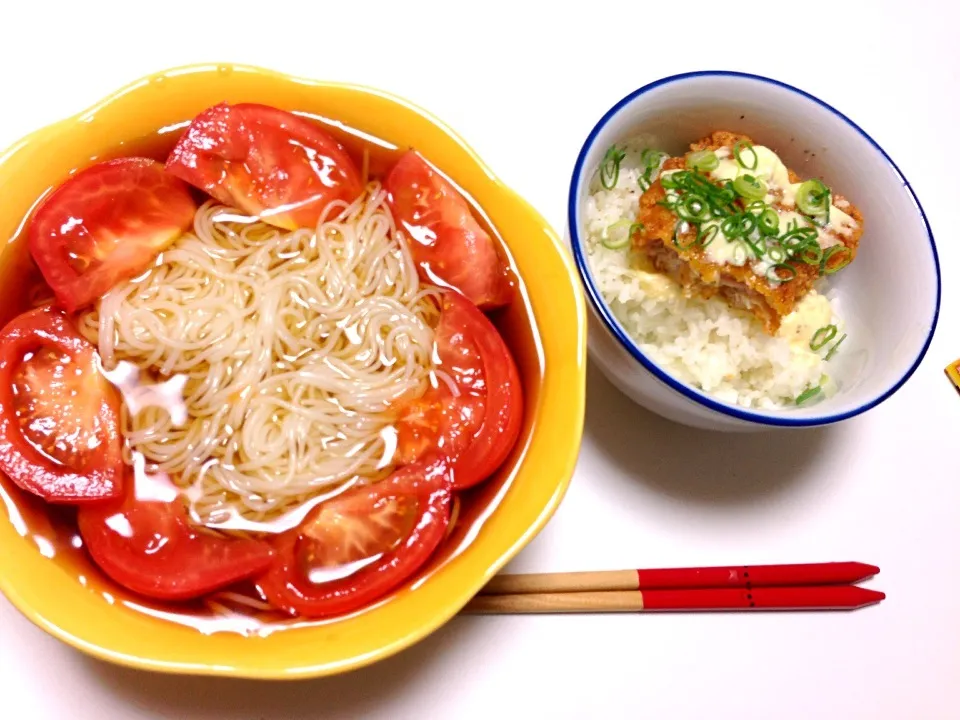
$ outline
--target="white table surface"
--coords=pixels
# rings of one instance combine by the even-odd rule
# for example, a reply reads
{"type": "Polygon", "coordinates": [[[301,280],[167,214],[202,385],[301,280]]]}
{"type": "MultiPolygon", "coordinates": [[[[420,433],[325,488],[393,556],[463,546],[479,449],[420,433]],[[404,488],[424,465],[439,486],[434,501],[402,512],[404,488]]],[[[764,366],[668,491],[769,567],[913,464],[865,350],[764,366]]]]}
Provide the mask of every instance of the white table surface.
{"type": "Polygon", "coordinates": [[[763,438],[704,435],[666,423],[628,403],[591,367],[586,431],[574,483],[552,522],[514,562],[513,570],[532,571],[855,559],[879,564],[883,574],[870,584],[889,593],[884,604],[853,614],[810,614],[461,618],[399,656],[352,674],[316,681],[272,684],[143,674],[97,662],[51,639],[0,600],[0,717],[23,719],[204,718],[484,718],[488,716],[574,718],[960,718],[960,477],[960,399],[943,376],[944,365],[960,356],[960,300],[955,289],[960,257],[957,132],[960,115],[960,16],[956,3],[895,0],[854,7],[849,1],[728,5],[748,18],[739,31],[728,25],[724,3],[577,2],[577,12],[525,9],[525,3],[420,4],[355,2],[179,2],[107,4],[88,0],[60,10],[51,3],[7,3],[0,12],[0,144],[5,145],[40,125],[78,111],[130,80],[165,67],[201,61],[247,62],[301,75],[378,85],[424,106],[455,127],[505,181],[526,196],[559,231],[563,229],[570,168],[589,128],[615,100],[648,81],[676,72],[710,67],[754,71],[798,85],[848,113],[888,150],[915,187],[937,236],[946,283],[939,331],[921,368],[899,394],[868,414],[833,428],[763,438]]]}

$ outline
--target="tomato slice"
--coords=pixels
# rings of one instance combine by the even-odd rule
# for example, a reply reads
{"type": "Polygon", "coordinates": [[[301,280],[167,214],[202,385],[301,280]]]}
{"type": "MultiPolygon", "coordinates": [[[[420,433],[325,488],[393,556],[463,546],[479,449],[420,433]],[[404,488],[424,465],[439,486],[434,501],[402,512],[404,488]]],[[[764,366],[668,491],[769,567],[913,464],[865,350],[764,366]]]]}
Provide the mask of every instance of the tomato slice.
{"type": "Polygon", "coordinates": [[[94,348],[74,329],[65,313],[57,308],[48,307],[22,313],[0,331],[0,469],[20,488],[54,503],[81,503],[118,497],[122,490],[122,462],[118,395],[99,370],[94,348]]]}
{"type": "Polygon", "coordinates": [[[314,227],[330,202],[340,200],[350,203],[362,194],[363,186],[358,170],[343,146],[311,120],[268,106],[248,103],[232,105],[221,103],[204,111],[195,118],[169,156],[166,166],[170,172],[220,201],[276,226],[291,230],[303,227],[314,227]]]}
{"type": "Polygon", "coordinates": [[[396,424],[398,439],[397,462],[415,462],[425,453],[436,451],[448,458],[453,475],[453,487],[458,490],[473,486],[490,476],[504,461],[516,443],[522,426],[523,398],[518,369],[503,339],[490,321],[480,310],[458,293],[446,292],[435,338],[441,369],[453,378],[458,391],[456,396],[445,382],[430,388],[421,398],[401,406],[396,424]]]}
{"type": "Polygon", "coordinates": [[[458,290],[481,308],[489,309],[508,304],[514,294],[506,263],[500,257],[495,242],[475,218],[465,198],[414,150],[405,153],[392,169],[385,182],[390,210],[396,223],[403,228],[410,241],[411,252],[424,281],[458,290]]]}
{"type": "Polygon", "coordinates": [[[71,312],[92,302],[122,280],[134,277],[150,266],[155,257],[192,225],[196,205],[186,184],[164,171],[163,166],[155,161],[136,157],[100,162],[74,175],[51,194],[37,209],[29,227],[29,247],[33,258],[61,306],[71,312]]]}
{"type": "Polygon", "coordinates": [[[308,617],[327,617],[348,613],[374,602],[402,584],[424,565],[445,536],[450,519],[451,493],[448,470],[442,462],[433,461],[402,467],[383,481],[350,489],[313,509],[300,526],[276,538],[277,559],[269,571],[256,581],[269,604],[290,614],[308,617]]]}
{"type": "Polygon", "coordinates": [[[179,601],[193,599],[265,572],[273,561],[274,551],[268,542],[257,539],[219,536],[191,525],[185,505],[178,499],[168,501],[137,498],[133,489],[118,502],[84,506],[78,512],[78,524],[84,544],[96,564],[118,584],[140,595],[161,600],[179,601]]]}

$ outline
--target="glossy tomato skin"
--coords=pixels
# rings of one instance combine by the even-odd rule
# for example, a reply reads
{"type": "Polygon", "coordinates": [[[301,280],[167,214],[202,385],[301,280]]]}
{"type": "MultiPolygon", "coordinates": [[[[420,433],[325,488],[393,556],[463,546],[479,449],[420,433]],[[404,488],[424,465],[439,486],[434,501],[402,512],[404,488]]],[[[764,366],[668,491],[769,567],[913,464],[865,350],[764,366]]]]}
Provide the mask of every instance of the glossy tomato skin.
{"type": "MultiPolygon", "coordinates": [[[[517,365],[502,337],[487,317],[475,307],[460,296],[450,293],[444,298],[444,306],[452,325],[464,328],[464,335],[473,340],[483,361],[486,389],[486,403],[483,424],[467,448],[452,464],[455,489],[461,489],[475,485],[488,477],[504,462],[514,448],[522,428],[524,409],[524,398],[517,365]]],[[[461,381],[461,388],[469,392],[477,392],[469,383],[461,381]]]]}
{"type": "Polygon", "coordinates": [[[286,111],[264,105],[247,103],[233,105],[222,103],[206,110],[195,118],[168,157],[166,167],[168,171],[225,204],[279,227],[291,230],[303,227],[314,227],[330,202],[339,200],[350,203],[361,195],[364,188],[357,168],[344,147],[315,122],[286,111]]]}
{"type": "Polygon", "coordinates": [[[485,480],[504,462],[517,442],[522,426],[524,399],[518,368],[508,348],[496,328],[482,312],[458,292],[444,292],[441,314],[435,336],[441,371],[446,372],[453,380],[460,394],[454,395],[445,383],[427,391],[424,396],[401,408],[396,424],[398,433],[398,461],[415,462],[423,453],[437,451],[446,457],[452,471],[454,489],[463,490],[485,480]]]}
{"type": "MultiPolygon", "coordinates": [[[[351,489],[315,508],[299,527],[278,536],[274,543],[278,557],[269,571],[256,581],[260,591],[271,605],[292,615],[315,618],[337,616],[360,609],[382,598],[412,577],[429,559],[446,535],[450,520],[452,494],[449,473],[445,464],[434,459],[401,468],[383,481],[351,489]],[[360,569],[341,577],[336,572],[336,567],[329,568],[331,581],[316,583],[310,581],[304,567],[303,546],[306,533],[321,540],[339,532],[335,526],[310,529],[311,523],[322,521],[321,514],[329,503],[349,506],[361,527],[360,535],[366,535],[361,523],[370,523],[377,504],[391,498],[416,508],[415,516],[403,522],[406,532],[397,543],[382,553],[371,556],[369,562],[355,563],[360,569]]],[[[340,541],[341,546],[350,547],[352,537],[340,541]]],[[[336,518],[340,514],[327,508],[327,515],[336,518]]]]}
{"type": "Polygon", "coordinates": [[[82,507],[78,512],[78,524],[85,547],[97,565],[113,580],[130,591],[158,600],[179,601],[194,599],[264,572],[273,560],[274,552],[269,543],[258,539],[222,537],[203,532],[191,526],[184,504],[179,500],[137,499],[131,478],[129,491],[121,501],[82,507]]]}
{"type": "Polygon", "coordinates": [[[104,501],[119,497],[123,489],[123,466],[119,425],[119,396],[100,371],[94,348],[79,335],[64,312],[54,306],[24,312],[11,321],[0,333],[0,470],[19,487],[52,503],[87,503],[104,501]],[[69,422],[70,428],[56,427],[69,422]]]}
{"type": "Polygon", "coordinates": [[[161,164],[151,159],[131,157],[98,163],[75,174],[58,187],[37,209],[29,224],[29,248],[33,258],[60,305],[70,313],[91,303],[121,281],[134,277],[149,267],[157,256],[192,225],[196,204],[186,184],[165,171],[161,164]]]}
{"type": "Polygon", "coordinates": [[[483,228],[473,215],[465,198],[415,151],[410,150],[399,159],[385,180],[389,206],[395,222],[403,230],[422,279],[426,282],[458,290],[478,306],[486,310],[509,304],[513,298],[514,290],[506,263],[500,256],[495,241],[483,228]]]}

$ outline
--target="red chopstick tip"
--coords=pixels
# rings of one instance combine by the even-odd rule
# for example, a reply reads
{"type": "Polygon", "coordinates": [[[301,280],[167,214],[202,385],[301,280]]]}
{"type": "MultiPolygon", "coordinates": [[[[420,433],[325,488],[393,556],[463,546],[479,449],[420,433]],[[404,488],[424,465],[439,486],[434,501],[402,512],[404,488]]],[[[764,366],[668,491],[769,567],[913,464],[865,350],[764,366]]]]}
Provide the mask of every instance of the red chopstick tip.
{"type": "Polygon", "coordinates": [[[867,588],[858,588],[860,597],[861,595],[860,604],[856,606],[860,608],[878,603],[884,600],[886,597],[885,593],[867,588]]]}
{"type": "Polygon", "coordinates": [[[880,568],[874,565],[862,563],[854,563],[854,565],[858,566],[861,570],[863,574],[861,579],[865,579],[876,575],[880,573],[880,568]]]}

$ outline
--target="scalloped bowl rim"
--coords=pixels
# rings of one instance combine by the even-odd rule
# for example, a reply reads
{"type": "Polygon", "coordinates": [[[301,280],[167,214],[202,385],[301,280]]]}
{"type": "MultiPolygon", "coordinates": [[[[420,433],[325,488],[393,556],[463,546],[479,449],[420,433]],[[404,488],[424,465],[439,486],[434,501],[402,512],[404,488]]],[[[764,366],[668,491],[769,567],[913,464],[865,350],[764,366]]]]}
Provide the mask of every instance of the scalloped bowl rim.
{"type": "MultiPolygon", "coordinates": [[[[567,450],[558,455],[553,467],[556,483],[535,519],[508,541],[500,544],[495,558],[476,568],[475,579],[430,608],[396,641],[340,660],[281,668],[262,668],[244,662],[243,667],[216,664],[199,657],[193,662],[166,662],[111,650],[106,642],[91,641],[51,621],[28,603],[6,573],[0,573],[0,590],[19,612],[45,632],[88,655],[122,666],[163,673],[273,680],[289,680],[321,677],[360,668],[393,655],[415,644],[452,619],[483,585],[539,533],[556,511],[570,484],[579,453],[585,414],[587,340],[586,335],[586,304],[571,257],[559,236],[534,207],[499,179],[466,141],[448,125],[425,109],[398,95],[365,84],[317,80],[242,63],[199,63],[172,67],[155,72],[128,83],[83,110],[27,134],[0,151],[0,166],[29,144],[55,136],[127,96],[142,89],[152,80],[224,70],[258,76],[280,83],[289,83],[306,88],[339,90],[377,97],[418,115],[466,154],[504,203],[509,203],[541,229],[545,241],[540,252],[552,255],[558,262],[571,289],[572,312],[566,319],[576,321],[571,331],[576,357],[567,358],[574,369],[566,374],[568,406],[564,423],[570,442],[567,450]]],[[[541,332],[535,330],[546,359],[547,345],[541,332]]],[[[514,467],[514,471],[529,461],[525,456],[514,467]]],[[[536,424],[543,425],[544,421],[538,413],[536,424]]],[[[304,631],[294,629],[284,631],[292,634],[304,631]]],[[[538,317],[537,326],[548,324],[538,317]]],[[[36,559],[48,562],[37,552],[36,559]]],[[[444,574],[443,567],[432,574],[444,574]]],[[[475,540],[471,548],[483,541],[475,540]]]]}

